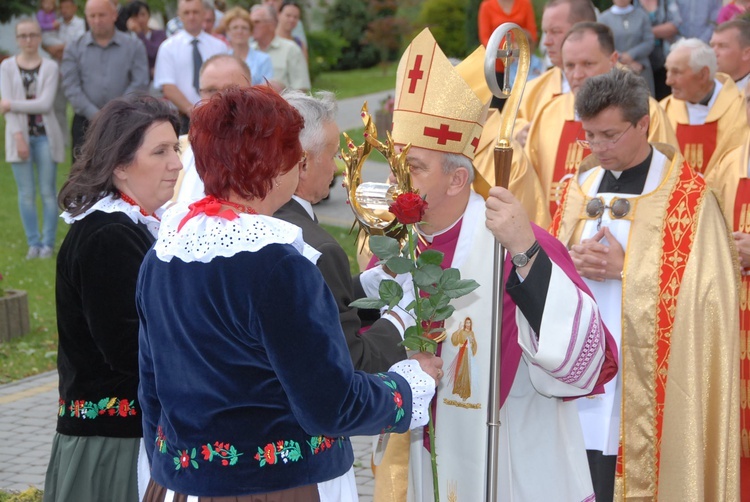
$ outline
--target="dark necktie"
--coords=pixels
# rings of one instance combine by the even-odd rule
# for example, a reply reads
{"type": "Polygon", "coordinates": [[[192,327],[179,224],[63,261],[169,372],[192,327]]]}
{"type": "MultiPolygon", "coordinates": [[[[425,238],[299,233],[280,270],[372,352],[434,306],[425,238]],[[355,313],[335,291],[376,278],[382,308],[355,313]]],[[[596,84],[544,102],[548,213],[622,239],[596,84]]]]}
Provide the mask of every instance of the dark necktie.
{"type": "Polygon", "coordinates": [[[199,40],[197,38],[190,41],[193,46],[193,85],[197,93],[201,94],[200,93],[199,77],[200,69],[202,65],[203,61],[200,53],[198,49],[198,44],[199,40]]]}

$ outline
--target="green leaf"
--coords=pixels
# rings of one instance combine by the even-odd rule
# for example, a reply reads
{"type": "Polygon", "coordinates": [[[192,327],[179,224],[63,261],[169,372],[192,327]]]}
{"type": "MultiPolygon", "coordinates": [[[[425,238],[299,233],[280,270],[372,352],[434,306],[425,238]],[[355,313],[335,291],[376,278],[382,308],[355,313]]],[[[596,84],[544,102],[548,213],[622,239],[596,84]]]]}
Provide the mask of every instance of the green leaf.
{"type": "Polygon", "coordinates": [[[437,346],[437,342],[429,338],[422,336],[418,337],[421,342],[421,350],[433,353],[435,353],[437,346]]]}
{"type": "Polygon", "coordinates": [[[430,264],[440,266],[442,263],[444,258],[444,254],[436,250],[429,249],[423,252],[418,256],[417,261],[417,265],[420,266],[430,264]]]}
{"type": "Polygon", "coordinates": [[[415,265],[411,260],[407,258],[398,257],[394,257],[387,260],[385,264],[390,270],[397,274],[401,274],[408,273],[415,269],[415,265]]]}
{"type": "Polygon", "coordinates": [[[390,237],[382,236],[375,236],[371,236],[369,241],[370,249],[380,260],[387,260],[399,256],[400,248],[397,240],[390,237]]]}
{"type": "Polygon", "coordinates": [[[451,298],[441,291],[440,293],[432,294],[428,299],[430,305],[437,309],[442,308],[448,305],[451,298]]]}
{"type": "Polygon", "coordinates": [[[350,303],[349,306],[351,307],[363,309],[380,309],[388,304],[379,298],[362,298],[350,303]]]}
{"type": "Polygon", "coordinates": [[[444,270],[442,275],[438,283],[440,287],[448,289],[454,286],[460,279],[460,271],[454,268],[449,268],[444,270]]]}
{"type": "Polygon", "coordinates": [[[456,308],[451,305],[445,307],[437,310],[435,316],[431,321],[435,322],[447,319],[452,315],[456,308]]]}
{"type": "Polygon", "coordinates": [[[407,328],[404,333],[404,338],[416,337],[419,336],[419,332],[417,327],[418,326],[414,325],[407,328]]]}
{"type": "Polygon", "coordinates": [[[408,337],[399,343],[403,346],[408,349],[415,351],[421,350],[421,342],[418,337],[408,337]]]}
{"type": "Polygon", "coordinates": [[[382,280],[379,286],[379,293],[380,299],[388,305],[391,309],[396,306],[403,297],[403,290],[399,283],[394,280],[382,280]]]}
{"type": "Polygon", "coordinates": [[[470,293],[479,287],[479,284],[475,281],[471,279],[457,281],[454,287],[449,288],[445,288],[445,294],[452,298],[458,298],[466,295],[470,293]]]}
{"type": "Polygon", "coordinates": [[[421,287],[420,286],[420,290],[430,295],[436,294],[440,291],[439,288],[434,285],[425,285],[421,287]]]}
{"type": "Polygon", "coordinates": [[[229,461],[229,465],[232,466],[236,464],[238,460],[238,457],[232,457],[229,461]]]}
{"type": "Polygon", "coordinates": [[[192,466],[196,469],[199,469],[199,465],[198,464],[195,460],[191,460],[191,462],[192,466]]]}
{"type": "Polygon", "coordinates": [[[439,280],[443,272],[441,268],[436,265],[428,264],[423,266],[418,267],[413,274],[414,280],[418,287],[422,288],[436,284],[439,280]]]}

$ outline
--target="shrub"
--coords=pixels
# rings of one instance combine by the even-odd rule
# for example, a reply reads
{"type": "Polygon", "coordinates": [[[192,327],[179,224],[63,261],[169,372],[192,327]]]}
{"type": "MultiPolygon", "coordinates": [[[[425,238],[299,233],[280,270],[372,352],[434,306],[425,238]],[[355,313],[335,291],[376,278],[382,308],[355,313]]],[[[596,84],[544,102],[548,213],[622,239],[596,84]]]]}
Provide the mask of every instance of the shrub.
{"type": "Polygon", "coordinates": [[[419,23],[430,28],[433,35],[447,57],[463,58],[468,54],[465,27],[465,18],[469,0],[426,0],[423,5],[419,19],[419,23]]]}
{"type": "Polygon", "coordinates": [[[309,70],[311,79],[314,80],[320,73],[330,70],[335,67],[342,55],[342,51],[349,43],[338,35],[329,31],[319,31],[307,33],[307,37],[309,58],[309,70]]]}
{"type": "Polygon", "coordinates": [[[363,35],[366,31],[368,25],[374,18],[373,14],[369,11],[367,1],[335,0],[327,12],[324,23],[327,31],[339,34],[345,40],[347,44],[342,50],[341,56],[334,70],[345,70],[359,68],[368,68],[374,66],[378,61],[379,56],[378,51],[375,47],[363,42],[363,35]]]}

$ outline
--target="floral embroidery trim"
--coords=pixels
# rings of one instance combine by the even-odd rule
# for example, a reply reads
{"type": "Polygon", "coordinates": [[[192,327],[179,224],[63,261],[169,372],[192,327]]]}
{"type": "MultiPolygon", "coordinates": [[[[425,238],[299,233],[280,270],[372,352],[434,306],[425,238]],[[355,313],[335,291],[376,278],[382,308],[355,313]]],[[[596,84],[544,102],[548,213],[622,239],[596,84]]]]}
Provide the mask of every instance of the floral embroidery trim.
{"type": "Polygon", "coordinates": [[[343,442],[343,438],[338,438],[338,439],[326,436],[317,436],[311,437],[307,443],[310,448],[312,454],[316,455],[326,450],[331,448],[337,441],[340,447],[343,442]]]}
{"type": "MultiPolygon", "coordinates": [[[[201,445],[201,454],[204,461],[212,462],[215,456],[219,460],[222,466],[234,466],[244,453],[238,452],[234,445],[217,441],[212,444],[209,443],[201,445]]],[[[196,447],[182,450],[176,449],[176,456],[172,456],[175,466],[175,470],[185,469],[191,467],[199,470],[199,466],[196,447]]],[[[167,440],[160,425],[157,430],[157,436],[155,442],[160,453],[167,454],[169,449],[167,440]]]]}
{"type": "Polygon", "coordinates": [[[254,457],[259,463],[260,467],[276,464],[280,459],[283,463],[296,462],[303,458],[299,443],[293,440],[280,440],[275,443],[269,443],[262,448],[258,447],[258,450],[254,457]]]}
{"type": "MultiPolygon", "coordinates": [[[[376,374],[381,378],[386,386],[391,389],[391,393],[395,405],[394,409],[396,413],[394,422],[397,423],[402,419],[405,413],[403,409],[403,399],[401,393],[397,391],[398,385],[393,379],[382,373],[376,374]]],[[[390,426],[386,428],[386,432],[394,428],[394,426],[390,426]]]]}
{"type": "Polygon", "coordinates": [[[122,398],[114,398],[105,397],[96,402],[81,400],[72,400],[68,406],[63,399],[59,399],[58,416],[64,418],[66,411],[69,411],[69,417],[85,419],[94,419],[101,415],[123,417],[134,416],[138,414],[134,405],[135,401],[122,398]]]}

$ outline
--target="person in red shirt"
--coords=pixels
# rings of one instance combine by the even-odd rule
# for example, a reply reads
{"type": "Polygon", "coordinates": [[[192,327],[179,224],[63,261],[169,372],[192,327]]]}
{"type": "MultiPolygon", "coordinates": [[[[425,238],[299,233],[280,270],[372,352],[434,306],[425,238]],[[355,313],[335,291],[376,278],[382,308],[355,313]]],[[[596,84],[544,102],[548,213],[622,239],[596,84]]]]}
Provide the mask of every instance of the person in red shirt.
{"type": "MultiPolygon", "coordinates": [[[[529,34],[534,43],[538,38],[535,16],[531,0],[483,0],[479,7],[478,18],[478,29],[480,42],[486,47],[490,37],[496,28],[504,23],[511,22],[517,24],[529,34]]],[[[497,79],[500,84],[504,76],[504,66],[499,60],[496,64],[497,79]]],[[[493,96],[490,106],[501,110],[505,101],[493,96]]]]}

